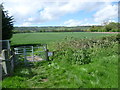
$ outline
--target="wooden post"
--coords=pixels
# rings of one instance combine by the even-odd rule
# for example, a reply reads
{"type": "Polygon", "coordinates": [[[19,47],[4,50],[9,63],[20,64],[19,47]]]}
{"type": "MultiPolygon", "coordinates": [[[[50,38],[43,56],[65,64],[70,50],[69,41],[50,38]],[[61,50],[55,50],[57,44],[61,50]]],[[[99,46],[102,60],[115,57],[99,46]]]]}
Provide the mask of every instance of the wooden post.
{"type": "MultiPolygon", "coordinates": [[[[2,79],[2,63],[1,65],[2,61],[0,59],[0,82],[2,79]]],[[[2,83],[1,82],[1,84],[2,84],[2,83]]],[[[1,85],[0,84],[0,86],[1,86],[1,85]]]]}
{"type": "Polygon", "coordinates": [[[5,73],[6,74],[8,74],[7,69],[6,62],[5,61],[6,59],[5,54],[5,50],[2,50],[2,55],[1,53],[2,59],[2,66],[5,73]]]}
{"type": "Polygon", "coordinates": [[[12,51],[11,55],[12,53],[11,62],[11,70],[13,74],[14,68],[14,53],[12,51]]]}
{"type": "Polygon", "coordinates": [[[14,61],[14,65],[17,65],[19,61],[18,57],[19,59],[18,54],[18,48],[14,48],[15,52],[13,53],[15,54],[13,58],[14,59],[13,63],[14,61]]]}
{"type": "Polygon", "coordinates": [[[46,49],[45,54],[45,60],[49,61],[47,60],[49,60],[48,53],[48,51],[50,50],[46,49]]]}
{"type": "Polygon", "coordinates": [[[32,59],[34,62],[34,50],[32,45],[32,59]]]}
{"type": "Polygon", "coordinates": [[[47,48],[47,44],[45,44],[45,60],[49,61],[47,60],[49,60],[48,53],[49,50],[47,48]]]}
{"type": "MultiPolygon", "coordinates": [[[[2,40],[2,12],[3,8],[2,10],[2,4],[0,4],[0,40],[2,40]]],[[[0,50],[2,50],[1,47],[0,50]]],[[[2,46],[1,44],[0,46],[2,46]]]]}
{"type": "Polygon", "coordinates": [[[11,64],[10,53],[9,55],[10,51],[11,50],[6,50],[5,53],[5,60],[7,71],[7,75],[10,75],[11,73],[11,64]]]}
{"type": "Polygon", "coordinates": [[[24,62],[26,66],[26,58],[27,60],[26,55],[26,49],[24,45],[23,51],[24,57],[24,62]]]}
{"type": "Polygon", "coordinates": [[[10,41],[8,40],[7,39],[8,47],[7,47],[9,51],[10,49],[10,41]]]}

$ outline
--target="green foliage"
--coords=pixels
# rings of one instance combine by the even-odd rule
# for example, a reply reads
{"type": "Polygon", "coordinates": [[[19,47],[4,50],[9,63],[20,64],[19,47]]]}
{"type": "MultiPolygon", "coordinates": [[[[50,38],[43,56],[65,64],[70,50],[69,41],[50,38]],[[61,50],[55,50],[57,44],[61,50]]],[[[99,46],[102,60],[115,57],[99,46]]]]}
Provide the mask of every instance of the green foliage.
{"type": "Polygon", "coordinates": [[[107,32],[111,31],[116,32],[118,32],[118,24],[120,23],[116,23],[112,22],[107,25],[105,25],[105,28],[107,32]]]}
{"type": "Polygon", "coordinates": [[[63,59],[68,61],[68,63],[72,64],[72,63],[76,64],[80,64],[80,65],[84,64],[88,64],[92,62],[91,57],[92,52],[91,52],[93,47],[94,49],[95,47],[100,48],[104,48],[109,47],[115,43],[116,41],[117,43],[117,37],[115,36],[111,36],[109,37],[104,37],[100,39],[96,40],[98,39],[88,40],[84,39],[78,40],[74,40],[63,42],[58,43],[60,44],[56,44],[57,50],[55,57],[54,55],[53,57],[57,59],[63,59]]]}
{"type": "Polygon", "coordinates": [[[3,7],[1,3],[0,5],[0,9],[2,9],[2,38],[3,40],[10,39],[12,37],[13,23],[13,17],[8,15],[8,12],[3,10],[3,7]]]}
{"type": "Polygon", "coordinates": [[[93,26],[87,31],[96,32],[119,32],[118,29],[118,27],[120,23],[110,22],[112,23],[106,24],[103,26],[93,26]]]}
{"type": "Polygon", "coordinates": [[[101,27],[103,26],[92,26],[89,30],[89,31],[94,32],[96,32],[101,31],[101,27]]]}
{"type": "Polygon", "coordinates": [[[105,37],[100,39],[92,40],[74,40],[70,40],[66,42],[62,42],[58,44],[54,44],[59,47],[56,48],[55,56],[53,56],[54,61],[46,61],[38,62],[34,63],[34,66],[30,67],[18,66],[18,68],[16,68],[13,76],[5,78],[2,83],[3,83],[3,88],[118,88],[118,41],[119,37],[112,36],[110,37],[105,37]],[[76,47],[72,47],[76,45],[76,47]],[[73,41],[75,44],[72,43],[73,41]],[[72,45],[70,45],[71,42],[72,45]],[[88,45],[89,43],[89,47],[88,45]]]}
{"type": "Polygon", "coordinates": [[[59,26],[55,26],[51,27],[53,26],[49,26],[47,27],[15,27],[13,31],[15,33],[25,33],[38,32],[83,32],[89,29],[91,26],[81,26],[69,27],[59,26]]]}

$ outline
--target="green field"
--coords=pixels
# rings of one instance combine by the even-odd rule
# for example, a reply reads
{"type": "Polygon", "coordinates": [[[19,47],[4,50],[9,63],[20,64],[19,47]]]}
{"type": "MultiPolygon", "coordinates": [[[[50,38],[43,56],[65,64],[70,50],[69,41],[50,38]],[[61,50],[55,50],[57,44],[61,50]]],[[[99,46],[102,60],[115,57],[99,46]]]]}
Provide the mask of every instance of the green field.
{"type": "Polygon", "coordinates": [[[12,40],[11,38],[12,43],[11,43],[12,45],[21,44],[42,44],[40,43],[44,44],[48,44],[52,42],[59,42],[65,40],[65,38],[70,38],[70,37],[78,39],[85,38],[97,38],[105,36],[115,35],[113,34],[108,34],[96,33],[82,32],[56,32],[58,33],[54,32],[47,32],[45,33],[28,33],[14,34],[12,40]]]}
{"type": "Polygon", "coordinates": [[[50,61],[46,61],[38,62],[34,63],[33,66],[25,67],[22,63],[17,66],[13,75],[4,79],[2,82],[2,87],[5,88],[118,88],[118,53],[119,55],[118,48],[118,42],[115,35],[111,34],[89,33],[82,32],[77,32],[71,33],[73,32],[69,32],[65,33],[35,33],[15,34],[13,35],[12,42],[13,45],[20,44],[25,44],[44,43],[51,45],[48,49],[56,51],[54,55],[55,56],[49,57],[50,61]],[[101,38],[104,36],[110,36],[108,37],[101,38]],[[68,37],[68,39],[64,38],[68,37]],[[83,38],[87,37],[87,39],[83,38]],[[70,38],[73,37],[72,39],[70,38]]]}

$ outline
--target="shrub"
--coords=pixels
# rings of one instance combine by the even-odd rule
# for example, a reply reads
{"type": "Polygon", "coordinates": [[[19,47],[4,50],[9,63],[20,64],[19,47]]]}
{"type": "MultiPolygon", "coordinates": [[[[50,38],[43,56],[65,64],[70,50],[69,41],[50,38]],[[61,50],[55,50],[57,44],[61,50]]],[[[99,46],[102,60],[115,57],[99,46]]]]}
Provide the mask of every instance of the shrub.
{"type": "Polygon", "coordinates": [[[90,39],[74,40],[73,40],[66,42],[62,42],[57,44],[57,51],[56,51],[54,56],[52,58],[59,60],[66,60],[68,63],[73,64],[80,64],[78,65],[88,64],[92,62],[91,57],[93,52],[96,53],[94,52],[98,50],[96,49],[97,50],[92,50],[92,49],[97,47],[98,48],[105,48],[109,47],[114,44],[117,40],[116,36],[111,36],[109,37],[104,37],[100,39],[95,39],[97,40],[93,39],[94,40],[90,39]]]}
{"type": "Polygon", "coordinates": [[[10,39],[12,37],[13,23],[13,17],[8,15],[8,12],[3,10],[3,7],[1,3],[0,6],[0,11],[2,11],[2,40],[10,39]]]}

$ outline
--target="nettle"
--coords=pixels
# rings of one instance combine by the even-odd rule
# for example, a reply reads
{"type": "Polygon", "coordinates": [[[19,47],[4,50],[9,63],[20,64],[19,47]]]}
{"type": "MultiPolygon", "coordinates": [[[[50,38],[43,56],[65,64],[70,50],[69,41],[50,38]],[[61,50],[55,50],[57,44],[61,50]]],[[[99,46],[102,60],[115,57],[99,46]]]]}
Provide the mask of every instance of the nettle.
{"type": "Polygon", "coordinates": [[[68,63],[73,64],[80,64],[78,65],[88,64],[92,62],[92,58],[91,60],[92,56],[93,56],[97,53],[98,49],[102,48],[106,48],[109,47],[115,43],[117,42],[115,41],[117,41],[115,37],[102,37],[104,38],[94,40],[90,39],[91,40],[86,39],[85,41],[85,39],[81,40],[73,40],[59,43],[57,47],[57,51],[56,51],[54,56],[53,57],[54,59],[67,61],[68,63]]]}
{"type": "Polygon", "coordinates": [[[69,54],[68,52],[68,57],[69,61],[73,60],[71,61],[75,64],[81,64],[79,65],[85,64],[89,64],[91,61],[91,52],[90,54],[89,50],[85,49],[79,49],[81,50],[74,51],[73,54],[69,55],[69,54]]]}
{"type": "Polygon", "coordinates": [[[55,58],[59,60],[64,60],[71,64],[81,64],[79,65],[85,64],[89,64],[91,61],[91,54],[90,50],[84,49],[75,50],[71,48],[66,48],[65,50],[57,52],[54,57],[55,58]]]}

